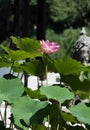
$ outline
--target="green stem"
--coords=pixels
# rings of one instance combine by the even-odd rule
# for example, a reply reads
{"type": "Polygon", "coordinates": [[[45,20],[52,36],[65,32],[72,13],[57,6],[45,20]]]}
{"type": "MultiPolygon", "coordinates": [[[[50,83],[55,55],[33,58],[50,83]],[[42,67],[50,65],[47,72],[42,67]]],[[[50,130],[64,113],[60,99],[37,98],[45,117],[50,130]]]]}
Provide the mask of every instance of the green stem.
{"type": "Polygon", "coordinates": [[[13,61],[11,66],[10,73],[11,74],[14,63],[14,61],[13,61]]]}
{"type": "Polygon", "coordinates": [[[48,68],[46,63],[46,86],[48,86],[48,68]]]}
{"type": "Polygon", "coordinates": [[[89,93],[89,104],[90,102],[90,91],[89,93]]]}
{"type": "Polygon", "coordinates": [[[50,115],[48,115],[48,130],[50,130],[49,123],[50,125],[50,115]]]}
{"type": "Polygon", "coordinates": [[[48,69],[47,60],[48,56],[49,55],[45,54],[46,58],[46,69],[45,67],[46,71],[45,69],[46,73],[45,71],[46,75],[46,86],[48,86],[48,69]]]}
{"type": "Polygon", "coordinates": [[[59,130],[59,123],[57,126],[57,130],[59,130]]]}

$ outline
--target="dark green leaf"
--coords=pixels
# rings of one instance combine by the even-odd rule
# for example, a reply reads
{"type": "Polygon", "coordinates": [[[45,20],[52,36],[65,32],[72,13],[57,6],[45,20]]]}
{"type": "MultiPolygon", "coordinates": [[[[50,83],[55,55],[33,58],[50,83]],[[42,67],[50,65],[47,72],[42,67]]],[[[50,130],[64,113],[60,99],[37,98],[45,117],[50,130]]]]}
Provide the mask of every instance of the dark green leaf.
{"type": "Polygon", "coordinates": [[[0,130],[6,130],[5,126],[4,125],[3,121],[0,121],[0,130]]]}
{"type": "Polygon", "coordinates": [[[29,88],[25,88],[25,92],[32,98],[34,99],[38,99],[45,98],[45,96],[40,94],[40,90],[39,89],[37,90],[32,90],[29,88]]]}
{"type": "Polygon", "coordinates": [[[64,57],[63,59],[58,59],[54,61],[54,64],[57,70],[57,72],[58,72],[63,75],[77,74],[78,74],[82,71],[85,71],[90,70],[88,68],[83,65],[79,62],[75,60],[68,57],[64,57]]]}
{"type": "Polygon", "coordinates": [[[2,76],[6,79],[13,79],[17,78],[17,77],[9,73],[2,76]]]}
{"type": "Polygon", "coordinates": [[[69,122],[76,123],[77,121],[75,117],[70,114],[72,113],[63,112],[62,110],[61,115],[63,119],[64,120],[69,122]]]}
{"type": "Polygon", "coordinates": [[[21,63],[15,62],[14,63],[12,67],[12,70],[15,72],[19,72],[17,73],[22,72],[23,72],[23,69],[21,67],[21,63]]]}
{"type": "Polygon", "coordinates": [[[35,124],[32,126],[32,130],[47,130],[47,128],[42,124],[35,124]]]}
{"type": "Polygon", "coordinates": [[[12,63],[9,58],[7,54],[3,54],[0,58],[0,68],[3,67],[9,67],[13,64],[12,63]]]}
{"type": "Polygon", "coordinates": [[[43,63],[44,62],[38,61],[30,61],[32,62],[23,63],[25,64],[21,65],[21,67],[26,73],[39,76],[43,73],[45,72],[45,67],[43,63]]]}
{"type": "Polygon", "coordinates": [[[78,76],[76,75],[69,75],[65,76],[61,76],[61,78],[62,82],[67,83],[69,85],[70,85],[71,88],[76,91],[77,90],[81,90],[89,92],[90,88],[90,80],[89,79],[85,79],[82,83],[80,80],[78,76]]]}
{"type": "Polygon", "coordinates": [[[49,115],[50,111],[50,105],[47,105],[45,108],[41,109],[34,114],[30,119],[30,123],[31,125],[35,124],[39,124],[43,122],[45,116],[46,117],[49,115]]]}
{"type": "Polygon", "coordinates": [[[59,122],[61,121],[60,118],[60,107],[59,102],[58,102],[54,100],[52,100],[52,103],[50,109],[50,118],[51,130],[56,130],[58,127],[59,122]]]}

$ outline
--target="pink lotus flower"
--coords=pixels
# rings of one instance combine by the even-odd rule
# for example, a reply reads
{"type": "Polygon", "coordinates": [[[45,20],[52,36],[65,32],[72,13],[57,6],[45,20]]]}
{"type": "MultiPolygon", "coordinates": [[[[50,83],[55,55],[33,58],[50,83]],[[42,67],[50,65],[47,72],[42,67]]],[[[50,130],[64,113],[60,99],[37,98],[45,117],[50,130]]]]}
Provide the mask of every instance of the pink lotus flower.
{"type": "Polygon", "coordinates": [[[49,42],[49,40],[43,41],[45,40],[41,40],[40,43],[42,48],[38,51],[45,52],[47,54],[53,53],[58,51],[58,50],[60,46],[56,44],[58,43],[54,42],[49,42]]]}

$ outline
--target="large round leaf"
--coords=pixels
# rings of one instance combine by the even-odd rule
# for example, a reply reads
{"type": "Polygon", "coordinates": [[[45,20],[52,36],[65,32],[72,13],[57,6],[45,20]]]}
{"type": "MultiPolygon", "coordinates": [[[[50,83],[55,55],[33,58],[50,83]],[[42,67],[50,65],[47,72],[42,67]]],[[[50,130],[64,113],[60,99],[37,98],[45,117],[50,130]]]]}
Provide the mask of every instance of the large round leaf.
{"type": "Polygon", "coordinates": [[[71,92],[66,88],[62,88],[58,86],[49,86],[47,87],[42,87],[40,88],[41,94],[46,95],[46,97],[50,99],[50,98],[53,99],[54,99],[60,102],[61,103],[62,103],[66,100],[68,100],[74,98],[74,94],[71,92]]]}
{"type": "Polygon", "coordinates": [[[13,114],[15,120],[15,124],[20,127],[22,127],[20,121],[23,120],[28,126],[30,123],[30,119],[33,115],[34,116],[35,113],[41,109],[42,109],[48,105],[48,103],[47,102],[43,102],[37,101],[33,99],[29,98],[31,97],[25,96],[24,97],[20,97],[17,101],[16,100],[12,106],[12,109],[11,110],[13,114]]]}
{"type": "Polygon", "coordinates": [[[81,122],[85,123],[90,125],[90,107],[88,107],[83,103],[79,103],[79,104],[70,108],[70,110],[72,114],[73,115],[81,122]]]}
{"type": "Polygon", "coordinates": [[[21,96],[24,91],[24,87],[21,80],[17,78],[15,79],[8,80],[4,78],[0,78],[0,103],[4,100],[5,100],[9,103],[11,103],[15,100],[21,96]]]}

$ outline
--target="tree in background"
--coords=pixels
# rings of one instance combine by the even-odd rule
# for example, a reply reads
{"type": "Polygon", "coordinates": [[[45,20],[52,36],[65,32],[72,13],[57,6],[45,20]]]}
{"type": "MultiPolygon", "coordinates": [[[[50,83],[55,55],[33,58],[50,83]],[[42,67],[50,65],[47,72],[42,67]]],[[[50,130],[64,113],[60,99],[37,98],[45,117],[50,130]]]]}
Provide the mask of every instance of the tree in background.
{"type": "MultiPolygon", "coordinates": [[[[76,0],[72,1],[68,0],[62,1],[64,0],[46,0],[47,11],[46,12],[46,27],[47,25],[46,34],[46,39],[49,39],[50,41],[54,41],[58,42],[61,45],[62,49],[62,53],[61,50],[56,54],[57,56],[62,57],[65,55],[67,55],[72,56],[73,52],[73,48],[72,50],[73,45],[79,36],[80,29],[84,26],[86,29],[88,35],[89,33],[90,20],[89,16],[90,8],[90,4],[89,0],[76,0]]],[[[15,0],[0,0],[0,41],[2,41],[4,40],[11,35],[12,35],[13,29],[13,5],[14,7],[13,2],[15,0]]],[[[37,0],[30,0],[29,4],[30,10],[30,36],[32,37],[36,37],[37,23],[37,0]]],[[[55,58],[55,55],[54,56],[55,58]]]]}
{"type": "Polygon", "coordinates": [[[54,27],[57,29],[57,32],[59,28],[60,29],[60,27],[63,29],[73,26],[71,27],[75,27],[73,28],[81,27],[87,25],[90,19],[89,16],[90,8],[90,4],[89,0],[83,1],[85,0],[78,0],[80,1],[76,0],[72,1],[68,0],[62,1],[64,0],[49,0],[49,16],[50,20],[52,23],[53,24],[57,25],[58,27],[58,28],[54,27]],[[61,25],[63,26],[59,26],[60,25],[61,25]]]}
{"type": "Polygon", "coordinates": [[[58,52],[57,56],[62,57],[66,55],[72,56],[73,52],[73,45],[79,36],[80,31],[83,26],[86,28],[87,34],[89,34],[90,33],[89,29],[90,19],[89,15],[90,11],[90,4],[89,0],[83,1],[85,0],[76,0],[72,1],[68,0],[62,1],[64,0],[48,0],[48,25],[47,23],[48,27],[47,34],[46,34],[48,39],[52,40],[52,39],[56,41],[60,44],[61,44],[62,49],[58,52]]]}
{"type": "Polygon", "coordinates": [[[11,12],[12,8],[11,3],[13,1],[9,0],[0,0],[0,41],[2,41],[6,39],[7,37],[11,35],[12,31],[12,20],[13,18],[11,13],[12,11],[11,12]]]}

